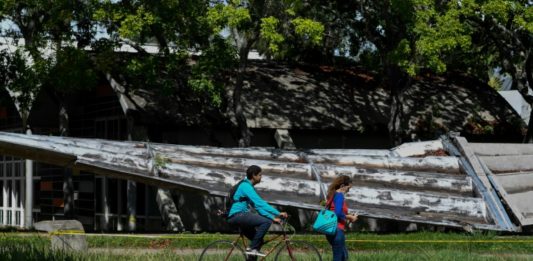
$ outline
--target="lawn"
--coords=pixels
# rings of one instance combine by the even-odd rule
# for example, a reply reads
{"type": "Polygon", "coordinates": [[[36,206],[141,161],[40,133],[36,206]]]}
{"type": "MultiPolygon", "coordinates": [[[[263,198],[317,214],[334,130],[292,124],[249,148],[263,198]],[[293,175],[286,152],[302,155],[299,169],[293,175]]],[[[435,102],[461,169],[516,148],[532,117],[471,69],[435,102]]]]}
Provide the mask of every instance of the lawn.
{"type": "MultiPolygon", "coordinates": [[[[394,234],[354,233],[347,234],[347,244],[352,260],[533,260],[533,236],[504,236],[488,233],[465,234],[455,233],[417,232],[418,233],[394,234]]],[[[105,236],[91,233],[87,238],[90,251],[82,253],[67,253],[50,251],[50,236],[45,234],[8,232],[0,234],[0,260],[129,260],[184,260],[188,261],[197,260],[200,250],[210,242],[220,239],[234,239],[237,235],[217,234],[176,234],[154,235],[150,236],[128,234],[105,236]]],[[[323,254],[324,260],[330,260],[331,253],[328,244],[321,235],[295,235],[293,239],[309,242],[316,246],[323,254]]],[[[263,249],[268,250],[273,245],[266,245],[263,249]]]]}

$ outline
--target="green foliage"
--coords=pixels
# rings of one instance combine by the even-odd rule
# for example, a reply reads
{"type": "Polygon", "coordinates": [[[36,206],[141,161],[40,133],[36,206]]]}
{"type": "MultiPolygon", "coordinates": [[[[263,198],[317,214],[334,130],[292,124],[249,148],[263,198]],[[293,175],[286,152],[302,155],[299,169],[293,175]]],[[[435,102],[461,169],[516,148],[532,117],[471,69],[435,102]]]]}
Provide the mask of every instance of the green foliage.
{"type": "Polygon", "coordinates": [[[83,49],[87,45],[93,31],[90,29],[93,22],[89,19],[93,1],[87,1],[78,3],[71,1],[60,1],[22,0],[20,1],[2,1],[0,8],[0,18],[2,22],[8,21],[14,24],[14,29],[6,32],[16,43],[20,38],[24,39],[24,44],[16,46],[16,51],[12,53],[4,52],[2,56],[2,80],[6,88],[17,93],[16,101],[24,112],[30,108],[33,99],[44,86],[57,93],[66,92],[72,90],[90,88],[96,84],[96,75],[94,71],[94,66],[87,56],[87,51],[83,49]],[[78,41],[76,48],[72,43],[73,38],[78,41]]]}
{"type": "Polygon", "coordinates": [[[197,1],[193,2],[181,1],[137,1],[124,3],[110,1],[102,2],[94,17],[106,27],[110,36],[108,40],[99,44],[100,48],[104,53],[98,55],[98,66],[105,71],[116,71],[116,63],[126,63],[122,73],[129,88],[136,88],[140,87],[162,93],[167,96],[174,95],[183,87],[189,87],[196,92],[207,97],[215,105],[220,105],[222,101],[220,88],[215,79],[220,73],[222,68],[232,68],[227,61],[235,58],[226,49],[226,44],[221,44],[216,35],[209,35],[214,31],[221,30],[220,24],[229,23],[236,26],[246,22],[248,16],[245,9],[238,7],[232,9],[216,3],[209,8],[208,1],[197,1]],[[159,52],[155,54],[141,53],[126,60],[124,56],[113,51],[114,46],[119,46],[121,37],[126,37],[131,39],[137,50],[142,49],[142,43],[156,41],[159,45],[159,52]],[[190,67],[190,50],[199,50],[200,59],[190,67]]]}
{"type": "Polygon", "coordinates": [[[306,19],[299,17],[292,20],[293,26],[294,24],[296,34],[300,37],[306,41],[310,42],[312,44],[317,45],[321,43],[323,37],[324,31],[324,25],[319,22],[310,19],[306,19]]]}
{"type": "Polygon", "coordinates": [[[417,68],[427,67],[439,73],[446,71],[448,66],[463,66],[470,72],[476,74],[480,77],[484,77],[484,71],[497,66],[501,66],[502,58],[510,53],[520,54],[519,48],[524,48],[513,42],[523,31],[531,34],[532,16],[531,5],[516,1],[487,0],[481,1],[468,0],[464,1],[451,1],[445,2],[430,0],[415,0],[416,22],[412,30],[416,37],[417,68]],[[502,49],[502,42],[507,42],[510,44],[502,49]],[[516,33],[516,35],[509,37],[509,33],[516,33]],[[517,48],[514,52],[508,48],[517,48]]]}
{"type": "Polygon", "coordinates": [[[245,29],[251,21],[250,13],[248,9],[244,7],[239,5],[239,1],[232,1],[227,5],[220,3],[215,5],[208,10],[206,19],[212,28],[214,33],[218,33],[224,29],[227,25],[231,28],[245,29]]]}
{"type": "Polygon", "coordinates": [[[237,64],[237,57],[235,48],[228,41],[217,35],[210,44],[199,57],[197,63],[192,66],[191,74],[188,81],[188,85],[195,91],[198,93],[203,93],[207,95],[214,106],[218,107],[222,104],[224,87],[220,82],[224,74],[236,68],[237,64]]]}
{"type": "Polygon", "coordinates": [[[3,260],[41,260],[45,261],[52,260],[73,260],[73,254],[64,252],[52,251],[50,249],[49,238],[45,237],[45,238],[31,236],[25,237],[7,237],[4,235],[0,235],[0,255],[3,260]]]}
{"type": "Polygon", "coordinates": [[[417,74],[415,64],[410,60],[405,58],[411,57],[412,49],[411,49],[409,41],[406,39],[402,39],[396,48],[392,51],[390,55],[392,60],[396,63],[410,75],[413,76],[417,74]]]}
{"type": "Polygon", "coordinates": [[[247,25],[246,24],[250,22],[251,18],[249,12],[250,11],[245,8],[241,7],[225,6],[224,8],[226,15],[227,23],[229,27],[236,28],[243,28],[247,25]]]}
{"type": "Polygon", "coordinates": [[[133,89],[142,88],[160,92],[164,95],[170,95],[176,92],[180,86],[180,77],[186,77],[188,70],[186,63],[188,54],[183,52],[176,52],[174,53],[170,53],[165,56],[143,55],[134,56],[130,59],[126,61],[119,60],[119,64],[125,62],[125,67],[122,73],[125,73],[125,77],[127,78],[129,88],[133,89]]]}
{"type": "Polygon", "coordinates": [[[154,162],[155,166],[161,168],[166,166],[166,164],[170,162],[170,159],[165,157],[158,153],[158,154],[155,155],[154,162]]]}
{"type": "Polygon", "coordinates": [[[220,90],[220,86],[215,84],[211,79],[204,75],[200,75],[200,78],[190,78],[188,81],[188,85],[195,91],[200,93],[203,92],[208,94],[211,99],[211,103],[215,106],[218,107],[220,106],[222,102],[222,98],[219,90],[220,90]]]}
{"type": "MultiPolygon", "coordinates": [[[[448,11],[441,13],[438,10],[438,6],[433,1],[422,0],[414,2],[417,6],[416,10],[416,20],[413,31],[417,36],[416,48],[420,63],[419,67],[427,67],[438,73],[441,73],[447,70],[448,61],[445,60],[446,56],[444,54],[452,52],[457,49],[467,50],[472,46],[470,33],[472,33],[471,28],[465,26],[461,18],[467,9],[451,2],[448,5],[448,11]]],[[[464,6],[468,5],[466,0],[464,6]]]]}
{"type": "Polygon", "coordinates": [[[47,80],[48,84],[52,85],[60,92],[69,92],[86,89],[90,89],[96,86],[97,80],[97,73],[94,66],[86,51],[75,48],[67,47],[58,51],[55,61],[50,61],[51,68],[47,74],[48,75],[47,80]]]}
{"type": "MultiPolygon", "coordinates": [[[[119,36],[130,39],[139,39],[141,35],[144,31],[149,30],[148,27],[154,24],[156,19],[155,15],[148,10],[145,9],[142,5],[132,11],[125,8],[121,8],[110,1],[104,1],[94,13],[93,18],[98,21],[107,26],[111,29],[116,27],[119,36]]],[[[108,33],[113,32],[109,30],[108,33]]]]}
{"type": "Polygon", "coordinates": [[[24,112],[28,110],[34,97],[34,94],[38,89],[40,83],[40,79],[46,72],[46,63],[37,61],[39,62],[32,64],[28,64],[27,54],[25,54],[20,49],[13,53],[10,53],[3,49],[0,53],[0,68],[4,68],[0,72],[0,81],[4,87],[13,92],[18,93],[18,94],[15,98],[24,112]]]}
{"type": "MultiPolygon", "coordinates": [[[[532,4],[514,0],[487,0],[477,1],[473,0],[451,1],[425,0],[389,0],[387,1],[366,1],[358,6],[345,9],[339,4],[330,6],[338,8],[331,17],[344,17],[344,27],[339,26],[333,31],[327,27],[336,23],[326,23],[327,35],[344,32],[350,47],[350,55],[358,60],[365,66],[376,69],[376,60],[379,59],[378,70],[391,66],[397,66],[410,75],[418,75],[421,71],[429,69],[436,73],[443,73],[452,68],[487,80],[486,70],[506,64],[514,68],[504,67],[505,72],[523,71],[524,56],[532,46],[531,41],[532,4]],[[372,46],[369,51],[369,42],[372,46]]],[[[346,50],[339,40],[340,50],[346,50]]]]}
{"type": "Polygon", "coordinates": [[[277,18],[270,16],[272,17],[261,18],[261,27],[260,34],[263,39],[269,44],[268,49],[273,53],[279,53],[280,49],[280,45],[282,44],[285,39],[279,32],[278,34],[277,28],[279,24],[279,20],[277,18]]]}
{"type": "Polygon", "coordinates": [[[97,77],[93,65],[86,52],[75,48],[66,47],[58,51],[56,56],[45,59],[40,59],[31,63],[27,53],[25,55],[21,48],[12,54],[4,50],[0,52],[0,68],[4,68],[0,74],[0,81],[4,87],[18,94],[15,98],[21,107],[23,111],[29,109],[35,96],[43,85],[47,85],[53,87],[57,92],[66,93],[82,89],[88,89],[96,86],[97,77]]]}
{"type": "Polygon", "coordinates": [[[196,49],[198,43],[205,43],[209,31],[207,21],[205,18],[209,1],[205,0],[195,1],[150,1],[146,0],[136,1],[111,1],[107,0],[98,2],[94,12],[93,19],[106,28],[109,35],[108,39],[119,42],[122,38],[127,38],[140,45],[149,42],[157,41],[161,48],[160,52],[168,52],[171,47],[179,49],[192,47],[196,49]]]}
{"type": "Polygon", "coordinates": [[[521,27],[525,28],[526,31],[530,33],[533,33],[533,5],[532,7],[531,5],[526,8],[525,9],[522,16],[518,16],[514,18],[514,22],[521,27]]]}
{"type": "Polygon", "coordinates": [[[50,87],[55,91],[65,93],[95,86],[97,70],[117,76],[132,89],[141,86],[170,95],[185,85],[207,97],[213,105],[220,106],[223,102],[223,87],[220,81],[237,68],[239,46],[228,43],[231,38],[221,39],[221,32],[236,32],[251,45],[248,49],[256,48],[263,52],[282,58],[291,45],[319,46],[323,40],[324,25],[305,13],[307,3],[300,1],[248,1],[244,0],[218,1],[201,0],[197,1],[114,1],[110,0],[77,2],[65,1],[51,2],[42,0],[0,1],[0,18],[10,20],[19,26],[20,32],[16,32],[17,37],[24,37],[28,44],[22,47],[20,51],[34,60],[33,64],[25,64],[20,55],[4,59],[4,66],[12,65],[11,69],[2,73],[5,85],[14,90],[25,92],[19,97],[27,105],[43,86],[50,87]],[[140,53],[130,56],[118,53],[116,49],[124,44],[125,40],[140,53]],[[142,52],[142,44],[157,42],[160,48],[157,54],[142,52]],[[200,53],[198,59],[190,67],[186,57],[191,50],[200,53]],[[103,39],[95,40],[96,25],[105,28],[107,34],[103,39]],[[86,45],[91,45],[91,58],[87,57],[86,45]],[[49,50],[52,45],[52,54],[45,54],[42,50],[49,50]],[[24,27],[33,23],[36,27],[24,27]],[[79,42],[76,47],[73,39],[79,42]]]}
{"type": "Polygon", "coordinates": [[[489,81],[488,84],[489,86],[497,91],[500,91],[502,88],[502,81],[497,77],[493,75],[489,77],[489,81]]]}
{"type": "Polygon", "coordinates": [[[281,1],[277,2],[247,1],[231,1],[223,2],[221,1],[209,8],[206,20],[211,27],[213,34],[219,34],[222,30],[226,29],[233,34],[235,31],[241,36],[245,38],[244,42],[256,44],[250,47],[265,53],[273,55],[280,58],[287,54],[287,50],[288,46],[299,41],[311,46],[315,46],[320,44],[323,38],[324,30],[324,25],[316,20],[302,16],[302,11],[303,5],[298,1],[281,1]]]}
{"type": "Polygon", "coordinates": [[[135,13],[125,15],[123,20],[119,29],[119,34],[121,37],[128,38],[132,39],[137,38],[142,34],[143,28],[150,26],[154,23],[155,18],[153,14],[141,7],[141,8],[137,9],[135,13]]]}
{"type": "Polygon", "coordinates": [[[92,45],[94,52],[94,64],[97,69],[104,72],[111,72],[114,67],[116,62],[115,55],[116,55],[114,49],[117,45],[115,43],[107,39],[101,39],[94,42],[92,45]]]}

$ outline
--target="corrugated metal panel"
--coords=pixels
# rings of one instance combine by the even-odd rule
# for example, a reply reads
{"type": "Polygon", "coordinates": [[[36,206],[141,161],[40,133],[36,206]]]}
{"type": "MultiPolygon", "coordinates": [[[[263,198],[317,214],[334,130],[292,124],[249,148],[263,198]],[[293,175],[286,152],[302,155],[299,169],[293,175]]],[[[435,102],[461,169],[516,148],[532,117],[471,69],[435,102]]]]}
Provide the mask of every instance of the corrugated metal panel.
{"type": "Polygon", "coordinates": [[[467,174],[471,177],[476,188],[476,192],[480,194],[483,199],[486,203],[489,210],[490,217],[492,218],[494,223],[501,229],[509,231],[517,231],[519,228],[512,222],[492,184],[490,176],[488,176],[485,170],[486,168],[484,164],[481,163],[477,157],[473,148],[464,137],[454,137],[453,142],[449,141],[448,138],[444,138],[443,141],[449,151],[460,158],[462,166],[467,174]]]}
{"type": "Polygon", "coordinates": [[[533,225],[533,148],[533,144],[489,144],[472,143],[471,145],[476,152],[480,155],[478,157],[481,163],[487,167],[486,173],[491,176],[494,186],[498,191],[503,200],[509,207],[521,226],[528,226],[533,225]]]}
{"type": "Polygon", "coordinates": [[[529,191],[533,191],[533,172],[527,172],[523,173],[513,173],[499,174],[495,176],[499,182],[501,186],[505,189],[507,193],[512,194],[529,191]]]}
{"type": "Polygon", "coordinates": [[[493,221],[484,198],[475,196],[471,178],[461,171],[458,156],[425,156],[420,154],[431,148],[443,148],[441,141],[415,143],[399,147],[403,151],[377,150],[348,150],[340,152],[336,150],[294,151],[263,148],[222,148],[145,143],[141,142],[123,142],[92,139],[66,138],[34,135],[25,135],[0,132],[0,152],[38,159],[61,165],[67,165],[100,174],[138,180],[162,187],[187,188],[215,195],[225,195],[231,186],[244,177],[244,171],[248,165],[256,164],[263,168],[263,181],[256,187],[266,200],[276,204],[309,209],[320,209],[321,189],[314,175],[318,174],[324,183],[330,182],[336,175],[350,175],[355,181],[354,187],[346,197],[351,210],[363,216],[456,227],[470,226],[483,229],[511,230],[493,221]]]}
{"type": "Polygon", "coordinates": [[[533,146],[530,144],[512,144],[490,143],[469,143],[472,149],[476,155],[485,156],[494,156],[515,155],[533,155],[533,146]]]}
{"type": "Polygon", "coordinates": [[[484,162],[494,174],[503,173],[515,172],[522,171],[533,171],[533,155],[508,155],[504,156],[478,156],[480,160],[484,162]]]}
{"type": "Polygon", "coordinates": [[[521,173],[515,174],[494,175],[494,179],[496,182],[501,195],[513,212],[514,215],[518,220],[522,226],[533,225],[533,173],[521,173]]]}

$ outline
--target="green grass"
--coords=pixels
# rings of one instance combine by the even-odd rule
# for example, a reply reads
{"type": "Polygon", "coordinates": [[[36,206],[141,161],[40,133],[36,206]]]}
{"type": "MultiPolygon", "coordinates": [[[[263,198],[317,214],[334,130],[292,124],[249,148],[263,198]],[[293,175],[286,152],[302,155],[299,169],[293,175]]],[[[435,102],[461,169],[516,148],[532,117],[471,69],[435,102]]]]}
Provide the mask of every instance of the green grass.
{"type": "MultiPolygon", "coordinates": [[[[396,234],[347,233],[347,244],[351,256],[350,260],[533,260],[533,236],[500,236],[493,233],[464,234],[456,233],[420,232],[416,233],[396,234]]],[[[55,252],[50,250],[50,239],[48,234],[24,233],[0,233],[0,260],[114,260],[183,260],[190,261],[198,259],[198,250],[203,248],[210,242],[220,239],[234,239],[237,235],[217,234],[172,234],[164,235],[160,238],[142,238],[135,235],[128,237],[91,235],[87,237],[89,248],[94,250],[99,249],[104,252],[74,253],[55,252]],[[191,249],[196,250],[179,254],[172,252],[179,249],[191,249]],[[117,249],[124,251],[110,252],[117,249]]],[[[309,242],[319,248],[324,254],[325,260],[330,260],[330,246],[322,235],[295,235],[294,239],[309,242]]],[[[268,245],[263,248],[267,250],[273,246],[268,245]]]]}
{"type": "MultiPolygon", "coordinates": [[[[421,248],[432,250],[454,250],[488,252],[508,252],[533,254],[533,237],[529,236],[499,236],[495,234],[473,234],[422,232],[417,233],[395,234],[389,234],[383,235],[368,233],[351,233],[347,234],[347,246],[349,250],[358,251],[378,251],[382,250],[417,251],[421,248]]],[[[90,247],[101,247],[105,248],[116,247],[131,247],[154,248],[160,247],[181,248],[202,248],[214,240],[223,239],[231,240],[236,238],[236,235],[220,234],[180,234],[176,235],[168,235],[161,239],[132,238],[124,237],[117,237],[110,241],[109,237],[103,237],[93,236],[88,238],[90,247]]],[[[312,243],[319,248],[326,249],[330,247],[323,235],[297,235],[292,239],[306,241],[312,243]]]]}

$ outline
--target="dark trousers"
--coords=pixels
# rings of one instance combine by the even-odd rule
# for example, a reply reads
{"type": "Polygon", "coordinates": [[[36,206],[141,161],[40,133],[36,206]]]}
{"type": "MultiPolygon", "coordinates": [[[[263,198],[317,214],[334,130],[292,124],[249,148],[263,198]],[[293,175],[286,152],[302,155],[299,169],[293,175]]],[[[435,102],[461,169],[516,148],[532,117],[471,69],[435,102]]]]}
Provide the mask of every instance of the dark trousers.
{"type": "Polygon", "coordinates": [[[251,240],[249,248],[260,250],[263,243],[263,238],[267,232],[269,228],[273,222],[273,220],[267,218],[257,214],[247,212],[245,213],[239,213],[235,214],[228,219],[228,223],[232,225],[236,225],[240,227],[242,232],[247,238],[251,240]]]}
{"type": "Polygon", "coordinates": [[[333,256],[333,261],[344,261],[348,260],[348,253],[345,242],[345,235],[343,230],[339,229],[338,228],[336,234],[331,236],[327,235],[326,236],[326,237],[332,248],[333,256]]]}

